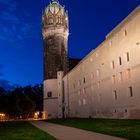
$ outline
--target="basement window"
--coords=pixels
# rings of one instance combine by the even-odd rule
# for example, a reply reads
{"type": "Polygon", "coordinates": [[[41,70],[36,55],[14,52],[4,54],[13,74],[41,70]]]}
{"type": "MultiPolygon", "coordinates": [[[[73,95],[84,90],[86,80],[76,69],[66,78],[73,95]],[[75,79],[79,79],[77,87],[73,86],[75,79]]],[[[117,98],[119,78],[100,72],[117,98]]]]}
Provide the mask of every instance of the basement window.
{"type": "Polygon", "coordinates": [[[51,98],[52,96],[52,92],[50,90],[47,94],[48,98],[51,98]]]}

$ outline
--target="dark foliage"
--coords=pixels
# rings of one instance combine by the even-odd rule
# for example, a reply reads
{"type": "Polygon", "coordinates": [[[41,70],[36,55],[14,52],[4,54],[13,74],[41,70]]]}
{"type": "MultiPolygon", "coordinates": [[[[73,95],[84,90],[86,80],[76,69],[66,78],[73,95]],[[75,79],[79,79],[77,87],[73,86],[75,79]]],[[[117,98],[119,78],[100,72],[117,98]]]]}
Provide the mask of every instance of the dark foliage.
{"type": "Polygon", "coordinates": [[[36,84],[35,86],[29,86],[31,85],[24,87],[18,87],[11,91],[6,91],[2,88],[0,88],[0,112],[8,114],[10,118],[18,118],[16,119],[22,118],[26,118],[33,117],[35,111],[42,111],[43,109],[43,85],[36,84]]]}

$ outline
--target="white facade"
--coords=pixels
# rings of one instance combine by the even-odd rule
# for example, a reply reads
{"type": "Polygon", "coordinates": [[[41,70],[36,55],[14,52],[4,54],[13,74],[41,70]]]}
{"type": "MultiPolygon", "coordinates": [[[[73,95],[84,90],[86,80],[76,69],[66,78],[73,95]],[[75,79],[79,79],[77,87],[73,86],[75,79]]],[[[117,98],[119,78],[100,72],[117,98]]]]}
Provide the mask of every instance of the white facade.
{"type": "Polygon", "coordinates": [[[105,118],[121,118],[140,119],[140,5],[120,24],[110,33],[106,37],[105,41],[89,54],[72,70],[68,74],[63,77],[63,72],[58,72],[58,78],[47,83],[50,80],[45,81],[44,85],[44,96],[48,91],[52,91],[53,96],[58,98],[44,100],[44,110],[52,115],[48,118],[60,118],[64,115],[66,117],[82,117],[105,118]]]}
{"type": "Polygon", "coordinates": [[[52,80],[48,80],[44,81],[44,110],[47,114],[46,113],[47,117],[48,118],[57,118],[58,114],[57,105],[58,107],[58,90],[57,83],[57,79],[50,79],[52,80]]]}

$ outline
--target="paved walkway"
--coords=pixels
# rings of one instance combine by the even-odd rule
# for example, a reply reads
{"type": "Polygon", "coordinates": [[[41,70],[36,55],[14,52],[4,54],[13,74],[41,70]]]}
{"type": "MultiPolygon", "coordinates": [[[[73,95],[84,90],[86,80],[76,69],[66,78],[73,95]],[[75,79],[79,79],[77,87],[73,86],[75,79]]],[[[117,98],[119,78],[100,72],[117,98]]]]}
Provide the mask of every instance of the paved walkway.
{"type": "Polygon", "coordinates": [[[32,124],[37,127],[53,136],[59,140],[125,140],[120,138],[119,138],[111,136],[100,134],[92,132],[79,129],[65,126],[54,124],[46,122],[40,121],[31,121],[31,125],[32,124]]]}

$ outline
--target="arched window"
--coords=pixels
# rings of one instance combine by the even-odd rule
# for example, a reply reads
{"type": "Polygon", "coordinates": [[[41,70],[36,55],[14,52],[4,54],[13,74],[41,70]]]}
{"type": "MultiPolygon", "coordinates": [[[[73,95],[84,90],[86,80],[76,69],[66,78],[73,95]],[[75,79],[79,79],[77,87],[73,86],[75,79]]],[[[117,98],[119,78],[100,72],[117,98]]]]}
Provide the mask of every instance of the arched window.
{"type": "Polygon", "coordinates": [[[49,16],[48,20],[50,25],[51,24],[53,23],[53,17],[51,16],[49,16]]]}
{"type": "Polygon", "coordinates": [[[57,15],[56,19],[56,23],[58,23],[59,22],[58,17],[57,15]]]}
{"type": "Polygon", "coordinates": [[[61,21],[61,16],[58,16],[58,22],[60,25],[61,21]]]}

